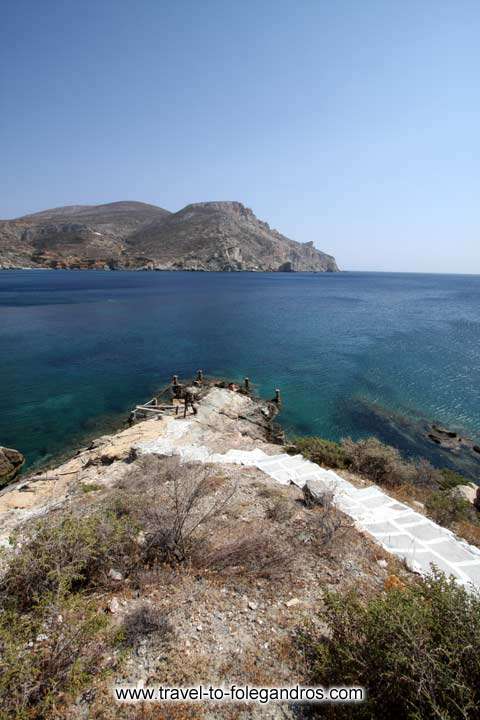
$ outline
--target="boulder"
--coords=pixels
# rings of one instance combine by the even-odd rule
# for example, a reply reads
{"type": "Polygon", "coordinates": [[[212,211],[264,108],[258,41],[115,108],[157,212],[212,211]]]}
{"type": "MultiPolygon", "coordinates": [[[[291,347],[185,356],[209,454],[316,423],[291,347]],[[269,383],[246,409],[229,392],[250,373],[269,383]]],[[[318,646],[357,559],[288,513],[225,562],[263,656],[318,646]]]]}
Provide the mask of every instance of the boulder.
{"type": "Polygon", "coordinates": [[[123,580],[123,576],[122,573],[117,570],[113,568],[111,568],[108,573],[108,576],[115,581],[119,581],[123,580]]]}
{"type": "Polygon", "coordinates": [[[328,507],[332,504],[333,498],[333,493],[331,489],[326,486],[326,484],[318,480],[308,480],[303,487],[303,493],[305,505],[308,507],[312,507],[316,505],[319,505],[323,507],[328,507]]]}
{"type": "Polygon", "coordinates": [[[454,488],[454,493],[458,496],[466,500],[473,505],[476,505],[478,494],[479,488],[472,483],[463,485],[459,485],[454,488]]]}
{"type": "Polygon", "coordinates": [[[17,476],[25,461],[24,456],[17,450],[0,446],[0,486],[9,483],[17,476]]]}

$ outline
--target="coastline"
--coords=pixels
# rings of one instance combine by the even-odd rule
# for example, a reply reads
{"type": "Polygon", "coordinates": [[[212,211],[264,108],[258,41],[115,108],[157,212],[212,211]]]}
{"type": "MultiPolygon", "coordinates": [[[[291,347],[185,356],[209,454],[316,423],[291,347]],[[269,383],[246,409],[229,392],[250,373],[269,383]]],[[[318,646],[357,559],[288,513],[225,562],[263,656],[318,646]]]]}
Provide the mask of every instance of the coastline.
{"type": "MultiPolygon", "coordinates": [[[[132,449],[139,443],[155,440],[167,431],[172,422],[181,421],[183,413],[175,414],[176,404],[172,397],[171,411],[144,418],[107,435],[96,435],[88,444],[70,452],[66,450],[62,458],[53,459],[43,468],[32,468],[0,489],[0,543],[5,542],[13,528],[27,520],[62,505],[72,493],[81,492],[82,483],[99,482],[99,474],[107,485],[117,481],[122,474],[128,471],[132,449]]],[[[209,379],[202,388],[202,398],[215,388],[229,393],[230,404],[224,409],[212,404],[200,405],[202,411],[199,421],[201,433],[216,451],[221,452],[224,442],[233,447],[250,448],[257,440],[273,453],[279,447],[271,442],[272,422],[276,414],[274,403],[254,396],[225,390],[227,382],[209,379]]],[[[156,395],[159,400],[165,398],[168,389],[164,388],[156,395]]]]}
{"type": "Polygon", "coordinates": [[[284,437],[275,431],[274,420],[279,409],[280,395],[272,401],[250,396],[248,382],[244,388],[224,381],[204,380],[199,372],[197,383],[179,384],[175,375],[171,386],[170,403],[166,403],[166,392],[145,405],[137,406],[131,415],[129,427],[113,434],[99,437],[58,466],[18,480],[0,491],[0,546],[9,547],[12,533],[26,522],[69,504],[80,502],[82,495],[128,484],[132,466],[143,462],[142,458],[158,458],[159,463],[174,455],[180,464],[226,468],[232,465],[256,469],[280,485],[295,485],[303,491],[307,504],[325,506],[327,493],[337,509],[353,520],[358,531],[406,563],[410,570],[424,575],[429,573],[431,563],[452,574],[466,587],[471,583],[480,583],[480,549],[458,537],[450,528],[425,516],[425,506],[410,498],[398,496],[395,485],[386,484],[387,492],[357,466],[324,464],[307,458],[294,446],[286,446],[284,437]],[[407,546],[397,544],[397,536],[408,539],[407,546]]]}

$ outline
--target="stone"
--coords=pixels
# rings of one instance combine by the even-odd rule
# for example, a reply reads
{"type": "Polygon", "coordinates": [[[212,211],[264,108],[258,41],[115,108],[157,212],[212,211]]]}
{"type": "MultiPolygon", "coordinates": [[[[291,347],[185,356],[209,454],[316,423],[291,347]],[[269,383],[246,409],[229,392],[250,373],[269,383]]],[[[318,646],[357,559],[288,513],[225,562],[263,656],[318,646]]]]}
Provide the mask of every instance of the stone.
{"type": "Polygon", "coordinates": [[[479,488],[473,484],[457,485],[453,490],[454,494],[466,500],[471,504],[475,505],[477,498],[479,488]]]}
{"type": "Polygon", "coordinates": [[[285,602],[286,607],[292,607],[296,606],[301,603],[300,602],[299,598],[295,597],[285,602]]]}
{"type": "Polygon", "coordinates": [[[0,486],[10,483],[19,473],[25,461],[23,454],[14,449],[0,446],[0,486]]]}
{"type": "Polygon", "coordinates": [[[123,579],[123,575],[119,571],[112,568],[108,571],[108,576],[112,579],[116,581],[120,581],[123,579]]]}
{"type": "Polygon", "coordinates": [[[388,562],[384,559],[381,559],[377,560],[377,565],[382,568],[386,568],[388,566],[388,562]]]}
{"type": "Polygon", "coordinates": [[[323,483],[307,481],[303,487],[304,500],[307,507],[311,507],[315,505],[327,506],[332,503],[333,495],[331,490],[325,487],[323,483]]]}
{"type": "Polygon", "coordinates": [[[121,610],[121,606],[119,601],[117,597],[113,597],[110,601],[108,605],[108,609],[112,614],[116,614],[117,613],[121,610]]]}
{"type": "Polygon", "coordinates": [[[136,539],[136,543],[141,547],[145,546],[146,542],[146,536],[144,531],[140,531],[137,536],[136,539]]]}
{"type": "Polygon", "coordinates": [[[257,610],[258,606],[258,604],[254,602],[250,601],[248,604],[248,608],[251,610],[257,610]]]}

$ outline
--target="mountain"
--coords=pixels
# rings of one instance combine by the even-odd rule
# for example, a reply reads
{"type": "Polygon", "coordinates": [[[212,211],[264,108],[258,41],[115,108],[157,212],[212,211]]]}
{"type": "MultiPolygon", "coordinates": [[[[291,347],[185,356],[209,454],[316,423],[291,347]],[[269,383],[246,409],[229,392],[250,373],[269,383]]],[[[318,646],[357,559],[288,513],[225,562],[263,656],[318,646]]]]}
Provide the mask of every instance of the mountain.
{"type": "Polygon", "coordinates": [[[301,244],[284,236],[256,217],[252,211],[240,203],[231,201],[190,204],[175,214],[147,203],[125,201],[95,206],[79,205],[56,208],[24,216],[14,220],[0,221],[0,268],[30,267],[37,268],[182,270],[225,271],[338,271],[334,258],[316,249],[312,242],[301,244]]]}

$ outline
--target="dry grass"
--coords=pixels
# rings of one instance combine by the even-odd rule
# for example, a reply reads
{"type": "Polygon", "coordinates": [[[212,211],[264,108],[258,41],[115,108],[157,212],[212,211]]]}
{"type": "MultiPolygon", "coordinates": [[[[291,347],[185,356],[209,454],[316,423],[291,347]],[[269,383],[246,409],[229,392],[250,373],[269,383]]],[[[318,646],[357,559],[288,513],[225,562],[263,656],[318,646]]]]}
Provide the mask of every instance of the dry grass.
{"type": "Polygon", "coordinates": [[[480,524],[475,524],[465,520],[463,521],[454,523],[452,527],[455,533],[465,540],[469,543],[475,546],[480,548],[480,524]]]}
{"type": "Polygon", "coordinates": [[[173,639],[174,633],[174,629],[166,613],[159,609],[149,604],[144,602],[127,613],[124,618],[122,628],[122,634],[125,644],[132,647],[136,647],[139,642],[152,635],[163,645],[168,645],[173,639]]]}
{"type": "Polygon", "coordinates": [[[263,530],[250,528],[247,537],[242,533],[220,545],[212,546],[197,553],[194,560],[195,567],[202,567],[226,577],[236,576],[253,579],[258,578],[263,578],[273,582],[287,577],[292,568],[294,557],[292,550],[285,546],[281,539],[263,530]]]}

